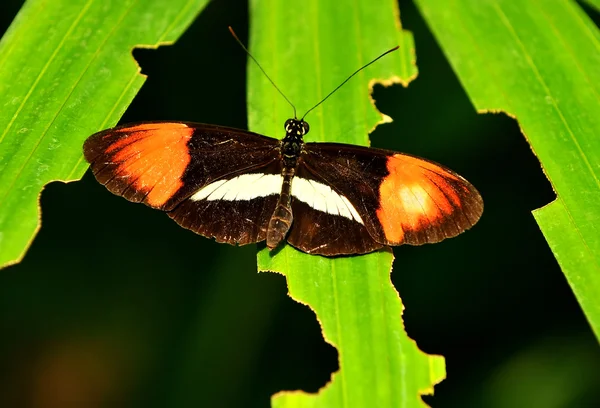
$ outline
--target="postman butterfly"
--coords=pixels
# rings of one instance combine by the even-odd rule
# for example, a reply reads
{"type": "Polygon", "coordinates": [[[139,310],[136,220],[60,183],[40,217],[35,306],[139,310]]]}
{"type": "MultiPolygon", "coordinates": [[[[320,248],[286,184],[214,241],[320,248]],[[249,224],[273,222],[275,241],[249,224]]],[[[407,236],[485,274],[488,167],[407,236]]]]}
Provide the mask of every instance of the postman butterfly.
{"type": "MultiPolygon", "coordinates": [[[[483,213],[483,202],[479,193],[467,180],[444,166],[412,155],[386,150],[339,143],[309,143],[303,141],[310,128],[308,122],[295,116],[284,123],[285,135],[281,140],[248,131],[214,125],[183,122],[150,122],[120,126],[94,134],[85,141],[83,151],[97,180],[113,193],[133,202],[140,202],[165,212],[181,226],[218,242],[243,245],[265,241],[269,249],[275,249],[285,241],[305,253],[329,256],[368,253],[384,247],[404,244],[417,245],[438,242],[457,235],[473,226],[483,213]]],[[[395,47],[354,72],[311,110],[320,104],[359,71],[399,47],[395,47]]],[[[256,61],[240,42],[250,57],[256,61]]]]}

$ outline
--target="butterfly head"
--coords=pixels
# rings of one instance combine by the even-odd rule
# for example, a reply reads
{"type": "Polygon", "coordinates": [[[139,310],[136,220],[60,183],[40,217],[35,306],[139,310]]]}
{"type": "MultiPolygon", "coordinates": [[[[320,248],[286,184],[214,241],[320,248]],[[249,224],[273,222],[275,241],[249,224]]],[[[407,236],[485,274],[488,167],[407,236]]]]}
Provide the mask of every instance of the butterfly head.
{"type": "Polygon", "coordinates": [[[305,135],[309,132],[309,125],[305,120],[292,118],[285,121],[285,128],[286,134],[295,137],[301,137],[305,135]]]}

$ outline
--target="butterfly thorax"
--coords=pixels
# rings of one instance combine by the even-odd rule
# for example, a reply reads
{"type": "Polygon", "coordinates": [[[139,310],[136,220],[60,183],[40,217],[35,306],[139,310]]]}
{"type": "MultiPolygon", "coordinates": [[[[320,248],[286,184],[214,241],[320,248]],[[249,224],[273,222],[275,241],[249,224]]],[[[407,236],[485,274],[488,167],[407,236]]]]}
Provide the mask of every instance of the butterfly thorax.
{"type": "Polygon", "coordinates": [[[286,135],[281,142],[281,152],[284,166],[289,168],[296,167],[297,161],[300,156],[304,142],[303,137],[309,130],[309,124],[303,120],[293,119],[288,119],[285,124],[286,135]]]}

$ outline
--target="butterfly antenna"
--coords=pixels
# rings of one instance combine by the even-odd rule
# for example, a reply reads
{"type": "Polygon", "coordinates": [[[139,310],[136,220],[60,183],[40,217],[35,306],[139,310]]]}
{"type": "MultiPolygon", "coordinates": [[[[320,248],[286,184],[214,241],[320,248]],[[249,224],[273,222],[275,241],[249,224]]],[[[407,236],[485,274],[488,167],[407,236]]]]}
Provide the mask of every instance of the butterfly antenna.
{"type": "Polygon", "coordinates": [[[255,58],[248,50],[238,37],[230,25],[229,30],[233,37],[247,54],[256,64],[262,72],[275,88],[292,107],[294,112],[294,118],[297,118],[296,112],[296,108],[286,96],[268,75],[259,63],[255,58]]]}
{"type": "Polygon", "coordinates": [[[308,113],[312,111],[326,100],[347,82],[354,76],[359,72],[372,64],[381,58],[390,53],[398,49],[400,46],[396,46],[380,55],[365,65],[358,69],[353,73],[332,91],[324,98],[314,106],[307,111],[302,117],[301,120],[302,120],[306,117],[308,113]]]}

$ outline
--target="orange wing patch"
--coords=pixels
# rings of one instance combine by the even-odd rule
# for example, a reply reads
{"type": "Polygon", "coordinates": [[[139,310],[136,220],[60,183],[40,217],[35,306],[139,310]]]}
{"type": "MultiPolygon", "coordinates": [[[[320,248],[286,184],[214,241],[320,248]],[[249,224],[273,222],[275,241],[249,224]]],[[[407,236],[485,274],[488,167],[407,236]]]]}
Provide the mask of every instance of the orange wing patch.
{"type": "Polygon", "coordinates": [[[101,135],[99,158],[106,163],[97,163],[97,157],[93,163],[99,165],[93,169],[95,173],[105,171],[107,167],[102,164],[113,164],[117,167],[110,167],[110,177],[104,182],[115,194],[124,195],[120,184],[126,184],[128,188],[140,193],[144,202],[153,207],[162,207],[183,185],[181,179],[191,159],[187,144],[193,133],[193,129],[182,123],[150,123],[118,129],[101,135]],[[111,188],[110,183],[115,179],[115,189],[111,188]]]}
{"type": "Polygon", "coordinates": [[[376,213],[387,240],[392,244],[408,243],[417,244],[440,241],[445,238],[457,235],[474,224],[482,213],[482,200],[477,191],[465,180],[451,171],[433,163],[407,155],[396,154],[387,158],[387,169],[389,173],[382,181],[379,188],[380,206],[376,213]],[[465,206],[479,207],[465,212],[465,206]]]}

